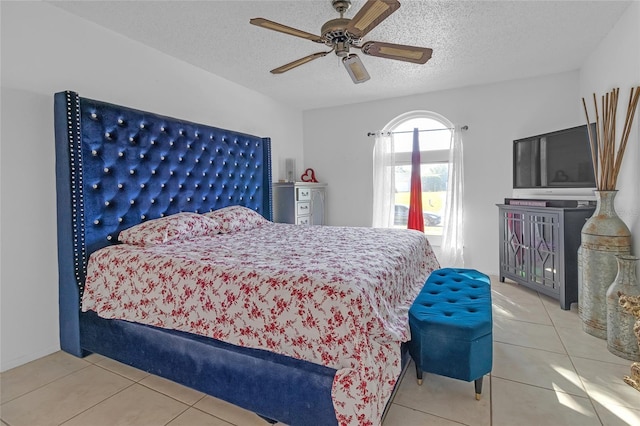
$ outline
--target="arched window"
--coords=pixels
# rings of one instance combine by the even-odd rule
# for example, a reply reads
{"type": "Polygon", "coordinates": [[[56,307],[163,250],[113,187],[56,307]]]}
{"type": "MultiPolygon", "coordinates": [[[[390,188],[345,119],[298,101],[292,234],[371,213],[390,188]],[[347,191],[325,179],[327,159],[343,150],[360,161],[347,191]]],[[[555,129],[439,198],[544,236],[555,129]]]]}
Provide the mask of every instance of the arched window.
{"type": "Polygon", "coordinates": [[[430,241],[436,245],[440,245],[443,232],[447,197],[447,187],[449,171],[449,156],[454,125],[447,119],[436,113],[428,111],[413,111],[401,115],[395,118],[385,126],[382,133],[391,133],[393,137],[392,147],[393,174],[392,179],[394,192],[392,196],[393,210],[393,227],[406,228],[409,208],[411,172],[411,157],[413,141],[413,129],[417,127],[419,131],[423,212],[425,233],[430,236],[430,241]]]}

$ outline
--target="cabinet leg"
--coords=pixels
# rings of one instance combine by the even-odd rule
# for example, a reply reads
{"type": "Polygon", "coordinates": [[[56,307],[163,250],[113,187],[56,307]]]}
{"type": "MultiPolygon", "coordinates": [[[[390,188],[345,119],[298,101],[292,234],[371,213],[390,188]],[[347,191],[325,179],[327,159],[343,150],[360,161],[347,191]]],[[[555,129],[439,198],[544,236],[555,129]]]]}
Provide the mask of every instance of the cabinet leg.
{"type": "Polygon", "coordinates": [[[499,281],[503,283],[505,282],[505,278],[504,276],[500,276],[499,279],[499,281]]]}

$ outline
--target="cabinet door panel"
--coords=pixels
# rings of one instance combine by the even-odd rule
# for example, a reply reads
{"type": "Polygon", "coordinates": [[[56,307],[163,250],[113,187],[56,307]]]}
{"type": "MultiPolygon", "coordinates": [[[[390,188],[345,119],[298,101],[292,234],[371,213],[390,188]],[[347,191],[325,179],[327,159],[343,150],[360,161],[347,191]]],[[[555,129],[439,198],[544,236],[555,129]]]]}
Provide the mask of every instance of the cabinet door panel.
{"type": "Polygon", "coordinates": [[[325,223],[325,192],[324,188],[314,188],[311,192],[311,209],[312,221],[314,225],[324,225],[325,223]]]}
{"type": "Polygon", "coordinates": [[[503,271],[516,276],[526,278],[526,272],[527,246],[525,241],[526,221],[526,214],[519,212],[504,212],[502,219],[504,222],[502,227],[504,234],[501,239],[503,246],[503,251],[504,257],[501,259],[503,271]]]}
{"type": "Polygon", "coordinates": [[[529,269],[529,280],[537,284],[559,292],[558,261],[559,228],[558,215],[541,213],[539,214],[529,214],[529,220],[528,239],[530,268],[529,269]]]}

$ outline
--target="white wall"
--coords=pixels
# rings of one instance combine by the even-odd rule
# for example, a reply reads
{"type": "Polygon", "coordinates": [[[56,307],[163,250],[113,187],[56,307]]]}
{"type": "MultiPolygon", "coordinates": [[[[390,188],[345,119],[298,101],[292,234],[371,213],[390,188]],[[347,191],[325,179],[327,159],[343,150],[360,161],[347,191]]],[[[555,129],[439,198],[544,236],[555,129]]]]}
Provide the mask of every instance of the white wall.
{"type": "MultiPolygon", "coordinates": [[[[613,29],[589,58],[581,69],[579,82],[580,96],[587,100],[591,119],[594,120],[593,94],[595,93],[599,103],[600,97],[616,87],[620,88],[618,108],[617,133],[618,139],[622,133],[629,97],[629,92],[632,86],[640,86],[640,15],[640,2],[633,2],[613,29]]],[[[636,115],[623,161],[618,183],[616,201],[616,211],[632,232],[633,254],[640,256],[640,110],[636,115]]],[[[581,105],[581,113],[584,113],[581,105]]]]}
{"type": "Polygon", "coordinates": [[[512,194],[512,140],[519,138],[583,124],[578,112],[578,71],[548,76],[411,96],[334,108],[321,109],[304,112],[304,167],[313,167],[319,179],[328,183],[328,222],[332,225],[371,226],[372,214],[372,152],[374,140],[366,133],[381,129],[396,116],[412,110],[429,110],[441,114],[454,123],[469,126],[469,130],[463,134],[465,186],[465,264],[491,274],[498,273],[498,213],[496,205],[512,194]]]}
{"type": "Polygon", "coordinates": [[[1,146],[2,152],[0,172],[2,201],[0,214],[2,234],[1,260],[1,328],[0,371],[5,370],[58,350],[57,264],[53,111],[53,94],[58,91],[75,90],[83,96],[261,136],[272,137],[274,168],[274,178],[278,179],[284,157],[296,158],[302,164],[302,114],[266,97],[144,46],[42,2],[1,2],[1,146]]]}

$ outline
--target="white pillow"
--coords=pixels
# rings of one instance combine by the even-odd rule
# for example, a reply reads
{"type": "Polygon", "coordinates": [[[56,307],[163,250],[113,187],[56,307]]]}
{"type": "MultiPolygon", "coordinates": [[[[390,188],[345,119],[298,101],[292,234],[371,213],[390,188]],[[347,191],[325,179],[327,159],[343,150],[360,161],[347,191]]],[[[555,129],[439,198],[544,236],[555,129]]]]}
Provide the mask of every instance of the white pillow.
{"type": "Polygon", "coordinates": [[[255,211],[242,206],[229,206],[215,211],[202,214],[205,216],[212,219],[220,225],[219,232],[222,233],[230,233],[250,229],[264,224],[270,222],[255,211]]]}
{"type": "Polygon", "coordinates": [[[150,246],[164,244],[170,241],[191,238],[219,233],[221,225],[211,218],[199,214],[187,212],[183,212],[160,218],[150,220],[121,231],[118,238],[119,241],[126,244],[144,246],[150,246]]]}

